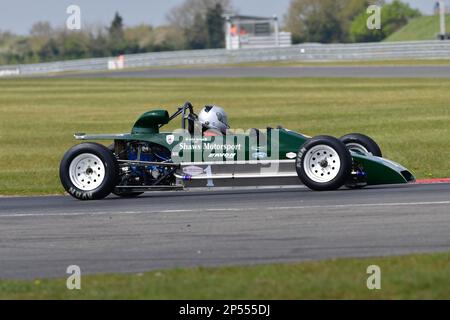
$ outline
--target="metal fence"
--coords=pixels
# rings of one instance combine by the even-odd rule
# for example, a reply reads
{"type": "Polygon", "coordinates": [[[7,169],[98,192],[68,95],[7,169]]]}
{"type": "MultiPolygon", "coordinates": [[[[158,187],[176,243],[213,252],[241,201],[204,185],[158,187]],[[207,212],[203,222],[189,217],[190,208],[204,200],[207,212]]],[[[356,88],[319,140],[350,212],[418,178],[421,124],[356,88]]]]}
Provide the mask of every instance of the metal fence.
{"type": "MultiPolygon", "coordinates": [[[[218,65],[253,62],[282,61],[350,61],[408,59],[450,59],[450,41],[437,41],[430,41],[351,44],[302,44],[289,47],[231,50],[222,49],[164,52],[128,55],[124,57],[124,68],[135,68],[196,65],[218,65]]],[[[96,58],[79,60],[46,63],[0,66],[0,77],[68,72],[105,71],[111,68],[111,60],[117,58],[96,58]]]]}

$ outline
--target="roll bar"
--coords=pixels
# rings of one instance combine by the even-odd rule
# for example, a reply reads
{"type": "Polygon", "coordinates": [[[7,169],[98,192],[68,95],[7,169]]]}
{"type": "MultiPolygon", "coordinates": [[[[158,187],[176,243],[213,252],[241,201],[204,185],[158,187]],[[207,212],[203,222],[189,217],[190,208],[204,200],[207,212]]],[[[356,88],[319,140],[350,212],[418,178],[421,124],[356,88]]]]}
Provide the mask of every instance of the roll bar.
{"type": "MultiPolygon", "coordinates": [[[[190,102],[186,102],[183,106],[179,107],[177,111],[169,117],[169,122],[170,122],[181,114],[182,116],[181,127],[182,129],[186,129],[186,120],[189,120],[191,116],[197,117],[197,116],[194,112],[194,108],[192,104],[190,102]]],[[[162,124],[160,128],[163,126],[162,124]]]]}

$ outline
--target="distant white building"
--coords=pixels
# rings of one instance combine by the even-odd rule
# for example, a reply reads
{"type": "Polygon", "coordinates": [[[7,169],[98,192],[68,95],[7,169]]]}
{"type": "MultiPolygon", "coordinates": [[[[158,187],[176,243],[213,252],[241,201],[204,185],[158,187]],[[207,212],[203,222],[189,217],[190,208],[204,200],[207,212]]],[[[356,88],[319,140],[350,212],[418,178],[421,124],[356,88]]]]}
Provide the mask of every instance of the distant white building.
{"type": "Polygon", "coordinates": [[[225,29],[226,35],[226,49],[231,50],[235,50],[245,48],[257,48],[280,47],[288,47],[292,45],[292,35],[288,32],[280,32],[279,27],[279,22],[277,16],[269,17],[261,17],[237,15],[224,15],[226,23],[225,29]]]}

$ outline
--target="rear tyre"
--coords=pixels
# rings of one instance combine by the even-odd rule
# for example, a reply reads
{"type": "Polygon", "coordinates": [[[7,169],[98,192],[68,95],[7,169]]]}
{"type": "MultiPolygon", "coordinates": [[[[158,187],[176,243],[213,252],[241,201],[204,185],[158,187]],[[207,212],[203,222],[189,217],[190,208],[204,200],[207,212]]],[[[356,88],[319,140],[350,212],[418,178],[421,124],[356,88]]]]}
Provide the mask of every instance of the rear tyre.
{"type": "Polygon", "coordinates": [[[113,190],[117,184],[119,168],[117,160],[114,156],[105,146],[95,143],[83,143],[72,148],[65,154],[60,164],[60,180],[65,190],[73,197],[80,200],[98,200],[107,197],[113,190]]]}
{"type": "Polygon", "coordinates": [[[325,191],[336,190],[344,185],[351,173],[352,163],[352,158],[348,149],[340,140],[330,136],[317,136],[306,142],[299,150],[296,161],[296,168],[299,179],[308,187],[313,190],[320,191],[325,191]]]}
{"type": "Polygon", "coordinates": [[[382,157],[382,152],[380,148],[376,142],[371,138],[365,135],[357,133],[353,133],[344,136],[339,139],[346,145],[349,150],[359,152],[365,154],[370,154],[378,157],[382,157]]]}
{"type": "MultiPolygon", "coordinates": [[[[113,194],[119,197],[126,198],[135,198],[143,194],[145,192],[135,192],[124,190],[119,189],[121,188],[114,188],[112,191],[113,194]]],[[[115,146],[116,145],[112,144],[108,146],[108,150],[115,156],[114,154],[115,150],[115,146]]]]}

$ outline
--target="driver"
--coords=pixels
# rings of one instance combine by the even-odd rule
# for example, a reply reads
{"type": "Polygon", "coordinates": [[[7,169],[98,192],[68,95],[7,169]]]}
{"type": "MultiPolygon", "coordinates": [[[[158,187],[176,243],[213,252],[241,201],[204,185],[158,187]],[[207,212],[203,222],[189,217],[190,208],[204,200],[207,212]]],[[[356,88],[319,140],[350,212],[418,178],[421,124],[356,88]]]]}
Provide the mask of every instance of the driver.
{"type": "Polygon", "coordinates": [[[226,135],[227,129],[230,128],[228,124],[228,118],[226,113],[222,107],[212,105],[214,106],[205,106],[201,111],[198,116],[198,121],[202,124],[203,132],[204,136],[208,137],[226,135]]]}

